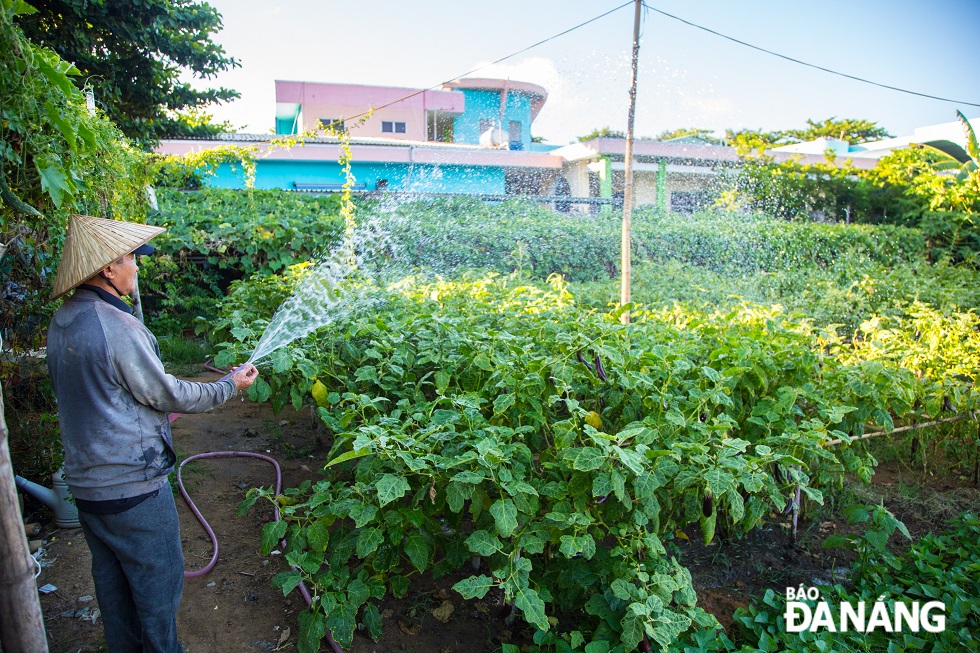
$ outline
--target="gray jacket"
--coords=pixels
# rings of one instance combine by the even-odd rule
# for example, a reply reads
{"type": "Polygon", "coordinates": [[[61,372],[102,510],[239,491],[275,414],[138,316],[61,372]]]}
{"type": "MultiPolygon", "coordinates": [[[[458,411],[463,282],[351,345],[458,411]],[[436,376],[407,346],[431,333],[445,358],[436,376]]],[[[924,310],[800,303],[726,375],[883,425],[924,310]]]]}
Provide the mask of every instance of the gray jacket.
{"type": "Polygon", "coordinates": [[[59,410],[60,431],[65,453],[65,478],[74,496],[84,500],[101,501],[132,497],[151,492],[165,484],[176,462],[167,412],[201,413],[223,403],[236,394],[236,384],[229,379],[214,383],[198,383],[179,380],[164,371],[156,338],[138,319],[101,299],[93,291],[77,290],[56,312],[48,332],[47,362],[59,410]]]}

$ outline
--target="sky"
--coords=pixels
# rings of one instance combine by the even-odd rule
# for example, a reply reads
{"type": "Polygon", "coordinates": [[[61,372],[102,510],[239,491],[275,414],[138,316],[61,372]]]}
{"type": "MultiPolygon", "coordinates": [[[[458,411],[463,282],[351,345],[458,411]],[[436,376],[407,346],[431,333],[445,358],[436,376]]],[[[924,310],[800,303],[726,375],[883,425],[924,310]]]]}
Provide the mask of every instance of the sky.
{"type": "MultiPolygon", "coordinates": [[[[872,121],[895,136],[911,135],[916,127],[956,121],[957,109],[972,119],[980,114],[980,100],[980,0],[647,0],[648,5],[694,24],[790,58],[885,85],[958,101],[948,102],[890,90],[811,68],[753,49],[648,9],[642,10],[637,89],[635,136],[653,136],[678,128],[706,128],[721,136],[726,129],[761,129],[765,131],[805,128],[807,120],[860,119],[872,121]]],[[[208,0],[222,15],[224,28],[213,37],[242,66],[210,80],[192,80],[196,87],[219,85],[241,92],[240,100],[210,108],[214,117],[248,133],[269,133],[275,125],[275,80],[347,83],[423,89],[464,76],[502,78],[541,84],[550,94],[531,130],[550,144],[563,145],[600,127],[626,131],[634,12],[632,3],[575,30],[495,64],[490,64],[623,5],[625,0],[498,0],[492,3],[467,0],[375,0],[371,3],[329,0],[208,0]]]]}

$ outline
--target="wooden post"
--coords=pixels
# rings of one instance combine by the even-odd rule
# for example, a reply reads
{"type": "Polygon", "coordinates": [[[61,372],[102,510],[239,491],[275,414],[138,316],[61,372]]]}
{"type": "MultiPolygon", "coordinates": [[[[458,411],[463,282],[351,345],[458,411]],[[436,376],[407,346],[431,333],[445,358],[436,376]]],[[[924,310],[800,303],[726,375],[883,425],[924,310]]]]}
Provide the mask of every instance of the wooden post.
{"type": "Polygon", "coordinates": [[[8,443],[8,430],[5,422],[2,389],[0,385],[0,523],[3,527],[0,531],[0,649],[12,653],[46,653],[48,649],[45,630],[35,578],[35,565],[30,555],[18,500],[8,443]]]}
{"type": "MultiPolygon", "coordinates": [[[[639,46],[639,35],[642,0],[635,0],[635,8],[633,38],[631,84],[626,141],[625,145],[624,178],[624,195],[621,252],[621,305],[628,304],[631,300],[631,216],[634,197],[632,155],[633,149],[639,46]]],[[[630,321],[630,311],[624,311],[621,316],[621,322],[627,325],[630,321]]]]}

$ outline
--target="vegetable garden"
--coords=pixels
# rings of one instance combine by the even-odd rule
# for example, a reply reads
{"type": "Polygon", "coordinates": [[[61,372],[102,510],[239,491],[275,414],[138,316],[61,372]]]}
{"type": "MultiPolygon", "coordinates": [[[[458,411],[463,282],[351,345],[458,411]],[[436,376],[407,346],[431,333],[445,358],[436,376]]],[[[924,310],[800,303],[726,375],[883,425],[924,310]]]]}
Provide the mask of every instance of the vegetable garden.
{"type": "MultiPolygon", "coordinates": [[[[300,619],[300,650],[316,650],[327,629],[344,645],[359,631],[382,638],[381,600],[405,595],[416,575],[444,576],[465,567],[475,572],[453,586],[466,599],[496,592],[535,631],[530,651],[735,650],[738,644],[765,650],[804,645],[774,627],[760,630],[753,621],[734,633],[718,633],[715,618],[698,608],[690,574],[676,559],[674,540],[694,527],[706,543],[736,539],[778,515],[795,524],[851,477],[867,483],[876,469],[876,437],[887,438],[924,467],[977,477],[976,378],[980,348],[975,302],[975,270],[925,258],[926,244],[918,229],[795,223],[744,215],[706,214],[692,217],[641,212],[635,223],[637,278],[632,325],[621,325],[615,306],[616,219],[558,216],[529,204],[491,206],[454,200],[386,206],[370,201],[357,205],[359,219],[379,214],[389,234],[387,276],[347,279],[350,288],[372,285],[371,302],[353,306],[342,320],[273,352],[252,395],[277,407],[313,405],[333,441],[323,478],[277,495],[253,490],[242,509],[267,500],[281,507],[284,519],[263,528],[262,549],[267,554],[285,537],[291,570],[274,581],[287,594],[302,582],[312,589],[313,605],[300,619]]],[[[246,259],[256,274],[235,280],[206,325],[220,365],[246,359],[279,304],[310,275],[302,252],[279,247],[277,237],[299,244],[314,225],[336,240],[343,224],[330,199],[213,191],[165,196],[173,250],[194,251],[215,267],[246,259]],[[257,222],[243,230],[223,216],[226,204],[257,222]],[[270,207],[299,205],[298,218],[287,219],[270,207]],[[235,237],[254,228],[260,239],[235,237]]],[[[885,511],[867,539],[848,543],[872,557],[893,555],[879,542],[897,528],[885,511]]],[[[969,609],[959,612],[958,630],[976,623],[969,609]]]]}

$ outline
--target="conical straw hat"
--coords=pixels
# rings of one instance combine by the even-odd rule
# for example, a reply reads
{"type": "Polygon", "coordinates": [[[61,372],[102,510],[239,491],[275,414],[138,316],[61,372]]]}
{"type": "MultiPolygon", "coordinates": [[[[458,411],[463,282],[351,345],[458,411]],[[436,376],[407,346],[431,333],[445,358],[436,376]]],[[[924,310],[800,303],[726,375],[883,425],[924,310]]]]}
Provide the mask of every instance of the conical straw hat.
{"type": "Polygon", "coordinates": [[[52,300],[60,297],[94,275],[103,268],[139,247],[167,229],[161,227],[76,214],[71,216],[63,253],[55,278],[52,300]]]}

